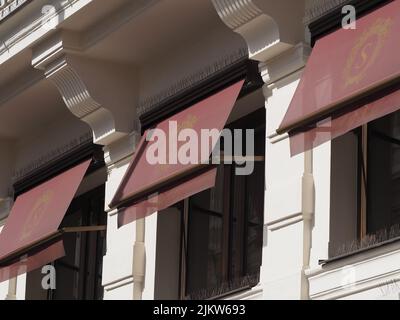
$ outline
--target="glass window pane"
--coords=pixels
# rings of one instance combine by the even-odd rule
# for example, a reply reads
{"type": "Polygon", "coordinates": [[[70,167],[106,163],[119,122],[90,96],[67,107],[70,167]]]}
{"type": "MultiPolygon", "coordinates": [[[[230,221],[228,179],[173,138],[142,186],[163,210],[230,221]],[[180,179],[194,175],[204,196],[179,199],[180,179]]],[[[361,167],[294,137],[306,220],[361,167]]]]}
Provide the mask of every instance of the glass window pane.
{"type": "Polygon", "coordinates": [[[218,286],[223,280],[223,230],[224,226],[223,211],[224,176],[225,172],[224,167],[220,166],[217,176],[217,182],[215,187],[193,196],[190,201],[188,233],[187,282],[187,295],[218,286]]]}
{"type": "Polygon", "coordinates": [[[400,113],[398,112],[375,121],[369,124],[368,133],[368,215],[367,224],[368,233],[375,233],[382,230],[389,229],[394,225],[400,223],[400,145],[400,113]]]}
{"type": "Polygon", "coordinates": [[[259,273],[262,262],[262,254],[264,214],[264,191],[265,187],[264,178],[265,165],[263,161],[255,164],[253,175],[247,177],[247,187],[246,194],[248,195],[246,201],[246,222],[247,226],[246,245],[246,252],[245,271],[246,275],[254,275],[259,273]]]}
{"type": "MultiPolygon", "coordinates": [[[[63,235],[64,248],[66,255],[54,263],[56,270],[56,289],[48,292],[41,288],[41,280],[42,276],[39,270],[29,273],[27,279],[27,286],[26,290],[28,299],[76,300],[99,300],[103,298],[104,290],[102,286],[102,263],[106,248],[106,231],[100,232],[89,232],[67,233],[63,235]]],[[[62,222],[61,227],[97,226],[106,225],[106,215],[104,211],[104,185],[74,200],[70,206],[68,211],[62,222]]]]}

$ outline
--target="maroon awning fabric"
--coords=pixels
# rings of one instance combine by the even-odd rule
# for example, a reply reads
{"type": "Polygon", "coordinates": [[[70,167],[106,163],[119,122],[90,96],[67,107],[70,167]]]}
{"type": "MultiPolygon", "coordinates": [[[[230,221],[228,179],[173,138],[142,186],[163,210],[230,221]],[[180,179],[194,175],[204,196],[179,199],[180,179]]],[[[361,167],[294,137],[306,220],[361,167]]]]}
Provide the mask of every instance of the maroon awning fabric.
{"type": "MultiPolygon", "coordinates": [[[[181,193],[182,188],[172,190],[168,189],[168,193],[161,195],[159,191],[169,187],[175,183],[189,176],[194,177],[205,168],[204,162],[207,161],[217,142],[209,143],[209,152],[203,155],[200,149],[201,143],[198,143],[198,159],[196,163],[186,164],[171,160],[176,157],[180,148],[185,142],[181,142],[175,143],[177,135],[183,130],[188,128],[192,129],[196,132],[197,137],[201,137],[201,130],[206,129],[210,130],[217,129],[220,133],[225,125],[238,97],[245,81],[241,81],[203,100],[189,108],[173,116],[157,125],[156,129],[163,131],[167,135],[166,144],[166,149],[168,156],[167,163],[163,164],[150,164],[146,156],[149,150],[157,141],[147,141],[146,136],[146,132],[138,146],[133,159],[110,205],[113,208],[119,207],[120,208],[128,206],[139,201],[149,200],[153,194],[158,193],[160,203],[169,203],[171,205],[183,199],[178,193],[178,189],[181,193]],[[171,123],[175,123],[177,130],[171,130],[171,123]],[[171,198],[172,193],[177,196],[171,198]],[[167,198],[172,200],[166,201],[167,198]]],[[[191,183],[191,194],[193,194],[194,186],[198,183],[191,183]]],[[[149,210],[148,208],[144,211],[149,214],[158,210],[149,210]]],[[[159,209],[165,205],[154,207],[159,209]]],[[[142,214],[136,214],[136,216],[142,216],[142,214]]],[[[127,220],[122,217],[121,221],[127,220]]],[[[135,205],[140,212],[139,207],[135,205]]]]}
{"type": "Polygon", "coordinates": [[[367,123],[394,112],[400,109],[400,90],[396,91],[362,106],[363,107],[355,107],[341,114],[334,115],[318,123],[313,127],[297,133],[290,136],[291,154],[295,155],[311,149],[347,133],[367,123]]]}
{"type": "Polygon", "coordinates": [[[217,172],[217,168],[207,169],[204,173],[198,174],[192,178],[189,178],[173,186],[167,188],[146,198],[147,199],[138,202],[126,208],[121,209],[118,215],[118,226],[120,227],[147,216],[157,211],[163,210],[185,199],[205,190],[212,188],[215,184],[217,172]]]}
{"type": "Polygon", "coordinates": [[[353,30],[341,29],[317,41],[288,110],[278,130],[278,134],[289,133],[291,137],[292,154],[297,154],[356,128],[354,124],[361,125],[385,115],[381,103],[385,104],[394,100],[397,95],[392,89],[400,82],[400,62],[398,34],[400,33],[400,1],[394,1],[364,17],[357,20],[357,28],[353,30]],[[388,89],[392,90],[389,94],[395,94],[392,98],[381,100],[380,92],[388,89]],[[361,109],[356,112],[355,106],[361,109]]]}
{"type": "Polygon", "coordinates": [[[19,257],[14,261],[5,263],[3,267],[0,267],[0,283],[16,277],[22,274],[24,274],[39,268],[64,256],[65,254],[64,248],[62,239],[55,242],[41,246],[41,249],[36,252],[32,251],[29,251],[19,257]]]}
{"type": "Polygon", "coordinates": [[[23,194],[17,198],[0,236],[0,282],[7,280],[12,277],[28,272],[64,256],[64,249],[61,240],[57,238],[58,233],[58,229],[79,186],[92,160],[88,160],[71,169],[70,169],[23,194]]]}

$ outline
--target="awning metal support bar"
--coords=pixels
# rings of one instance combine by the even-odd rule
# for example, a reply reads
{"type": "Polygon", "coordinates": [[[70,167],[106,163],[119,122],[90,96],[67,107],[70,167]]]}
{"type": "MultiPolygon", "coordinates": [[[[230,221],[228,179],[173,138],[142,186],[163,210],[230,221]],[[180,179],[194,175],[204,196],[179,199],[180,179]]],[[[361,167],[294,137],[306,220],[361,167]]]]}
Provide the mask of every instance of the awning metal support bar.
{"type": "Polygon", "coordinates": [[[103,225],[99,226],[92,226],[74,227],[69,227],[63,228],[61,229],[62,233],[70,233],[89,232],[95,232],[104,231],[108,228],[107,227],[106,225],[103,225]]]}

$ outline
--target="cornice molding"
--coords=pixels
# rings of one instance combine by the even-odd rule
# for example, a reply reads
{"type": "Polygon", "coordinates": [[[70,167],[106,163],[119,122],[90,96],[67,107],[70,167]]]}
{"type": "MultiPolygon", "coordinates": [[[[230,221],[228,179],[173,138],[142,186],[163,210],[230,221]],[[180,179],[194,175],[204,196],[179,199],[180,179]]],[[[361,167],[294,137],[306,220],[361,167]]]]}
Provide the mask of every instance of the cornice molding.
{"type": "Polygon", "coordinates": [[[108,145],[135,130],[137,87],[135,77],[135,72],[131,67],[110,62],[91,59],[83,56],[79,49],[79,38],[72,34],[60,33],[34,49],[32,63],[35,68],[43,71],[46,78],[52,82],[59,91],[67,107],[76,117],[89,124],[93,132],[93,143],[103,145],[108,145]]]}
{"type": "Polygon", "coordinates": [[[32,1],[33,0],[0,0],[0,23],[9,17],[13,14],[23,6],[32,1]]]}
{"type": "MultiPolygon", "coordinates": [[[[21,51],[29,48],[42,39],[52,34],[53,30],[46,27],[46,23],[50,23],[54,28],[58,29],[60,24],[67,20],[94,0],[25,0],[30,1],[19,10],[19,8],[11,19],[7,19],[1,22],[5,25],[9,23],[17,23],[21,28],[12,30],[9,34],[5,33],[0,36],[0,64],[10,59],[21,51]],[[54,6],[56,10],[44,13],[41,10],[40,1],[45,4],[54,6]]],[[[142,14],[156,5],[161,0],[136,0],[134,1],[129,1],[117,7],[98,23],[94,23],[91,27],[81,32],[82,41],[81,46],[82,50],[87,50],[112,33],[127,23],[138,17],[142,14]]]]}
{"type": "Polygon", "coordinates": [[[304,14],[305,4],[303,0],[296,1],[293,8],[293,1],[281,0],[278,5],[276,0],[212,0],[214,6],[221,19],[226,25],[245,39],[248,45],[250,59],[265,62],[291,48],[304,39],[304,30],[302,22],[304,14]],[[290,5],[293,9],[282,15],[282,10],[290,5]]]}
{"type": "MultiPolygon", "coordinates": [[[[67,1],[64,1],[60,7],[57,7],[57,10],[49,15],[50,14],[41,14],[35,19],[29,23],[29,25],[14,32],[12,36],[1,39],[0,46],[0,64],[8,60],[8,59],[19,51],[19,49],[14,50],[14,47],[18,47],[18,43],[19,44],[34,34],[39,33],[38,37],[42,36],[51,31],[44,28],[44,24],[49,21],[57,20],[57,17],[65,16],[67,11],[71,9],[75,10],[79,10],[81,7],[79,2],[80,0],[71,0],[67,1]]],[[[26,6],[23,13],[28,10],[30,6],[26,6]]],[[[36,6],[32,6],[33,10],[37,10],[36,6]]],[[[29,3],[35,4],[34,1],[30,0],[29,3]]],[[[8,21],[4,21],[4,23],[8,23],[8,21]]],[[[74,12],[70,12],[69,15],[70,15],[74,12]]],[[[13,17],[14,20],[17,17],[13,17]]],[[[59,24],[62,21],[58,21],[59,24]]],[[[23,6],[25,7],[28,3],[23,6]]],[[[17,12],[20,13],[19,9],[17,12]]]]}

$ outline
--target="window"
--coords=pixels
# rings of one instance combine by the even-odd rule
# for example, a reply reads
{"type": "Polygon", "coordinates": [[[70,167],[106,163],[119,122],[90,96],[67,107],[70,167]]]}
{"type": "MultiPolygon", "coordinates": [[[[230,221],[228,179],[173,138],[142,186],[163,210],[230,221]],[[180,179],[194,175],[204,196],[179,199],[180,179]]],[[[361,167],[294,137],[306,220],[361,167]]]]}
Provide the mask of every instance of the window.
{"type": "Polygon", "coordinates": [[[357,250],[366,248],[400,236],[400,112],[396,112],[369,123],[358,129],[332,141],[332,167],[331,178],[332,184],[331,197],[330,256],[337,256],[353,252],[357,250]]]}
{"type": "Polygon", "coordinates": [[[400,112],[397,112],[368,124],[366,132],[367,136],[367,142],[366,146],[367,160],[365,165],[366,169],[366,211],[362,213],[366,215],[365,228],[367,234],[375,234],[380,232],[389,231],[393,227],[400,224],[400,112]]]}
{"type": "MultiPolygon", "coordinates": [[[[262,256],[264,201],[264,176],[265,166],[264,161],[255,162],[254,171],[250,176],[239,176],[235,174],[235,165],[219,165],[217,179],[215,187],[198,194],[186,200],[178,206],[182,213],[182,248],[181,283],[180,294],[181,298],[200,299],[215,297],[237,290],[254,286],[259,282],[259,274],[262,256]]],[[[265,120],[265,110],[257,112],[245,120],[231,126],[235,128],[255,128],[255,156],[265,155],[265,128],[263,124],[255,126],[261,120],[265,120]]]]}
{"type": "MultiPolygon", "coordinates": [[[[54,266],[56,270],[56,290],[45,291],[41,287],[42,276],[41,269],[32,272],[27,275],[26,296],[26,300],[100,300],[103,298],[102,275],[102,262],[106,243],[104,230],[99,232],[89,232],[67,233],[63,237],[66,256],[54,262],[54,266]]],[[[62,223],[61,227],[73,227],[106,225],[106,215],[104,211],[104,196],[105,194],[104,185],[91,191],[75,199],[72,203],[62,223]]]]}

